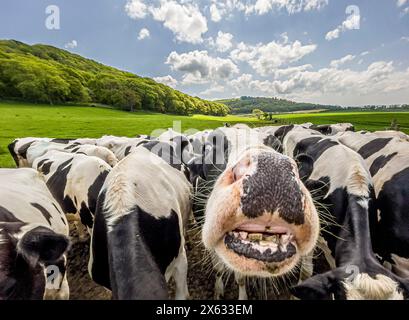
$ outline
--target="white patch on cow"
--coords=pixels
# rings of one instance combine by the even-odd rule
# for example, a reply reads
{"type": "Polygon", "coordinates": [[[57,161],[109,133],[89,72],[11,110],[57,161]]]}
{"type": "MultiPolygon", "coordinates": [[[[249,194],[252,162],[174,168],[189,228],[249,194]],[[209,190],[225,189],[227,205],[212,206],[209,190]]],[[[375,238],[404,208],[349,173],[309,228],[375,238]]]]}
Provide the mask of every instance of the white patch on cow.
{"type": "Polygon", "coordinates": [[[137,205],[143,210],[157,217],[168,217],[171,213],[171,209],[178,213],[179,217],[181,212],[186,212],[190,206],[190,201],[191,187],[187,180],[181,172],[171,166],[159,157],[152,153],[144,147],[138,147],[136,151],[118,163],[108,176],[102,189],[106,191],[104,209],[110,214],[106,216],[108,229],[110,231],[118,218],[130,213],[131,209],[137,205]]]}
{"type": "Polygon", "coordinates": [[[36,223],[48,227],[61,234],[68,235],[68,225],[60,207],[55,201],[45,183],[43,176],[35,170],[28,168],[21,168],[19,169],[0,169],[0,204],[14,215],[18,219],[27,223],[36,223]],[[41,214],[39,210],[32,206],[31,203],[35,203],[40,205],[47,210],[51,217],[49,218],[51,226],[45,217],[41,214]]]}
{"type": "Polygon", "coordinates": [[[364,198],[357,201],[357,202],[360,206],[366,210],[370,209],[369,208],[369,202],[367,198],[364,198]]]}
{"type": "Polygon", "coordinates": [[[403,295],[398,288],[398,284],[390,278],[381,274],[376,275],[375,280],[366,273],[360,273],[351,281],[347,281],[343,282],[344,287],[346,291],[346,296],[348,300],[403,300],[403,295]]]}
{"type": "Polygon", "coordinates": [[[0,245],[7,243],[7,239],[4,235],[3,232],[4,232],[2,228],[0,228],[0,245]]]}
{"type": "Polygon", "coordinates": [[[124,159],[128,149],[132,153],[140,143],[147,142],[151,141],[145,138],[147,137],[140,137],[134,138],[126,137],[104,136],[96,140],[96,145],[99,146],[104,147],[112,151],[116,158],[120,160],[124,159]]]}

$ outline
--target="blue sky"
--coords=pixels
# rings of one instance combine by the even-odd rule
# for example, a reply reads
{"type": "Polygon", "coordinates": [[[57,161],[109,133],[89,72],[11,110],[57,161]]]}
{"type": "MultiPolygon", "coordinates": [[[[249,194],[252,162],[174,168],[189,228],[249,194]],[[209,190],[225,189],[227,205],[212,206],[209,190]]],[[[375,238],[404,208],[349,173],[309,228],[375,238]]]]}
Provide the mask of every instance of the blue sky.
{"type": "Polygon", "coordinates": [[[238,97],[242,95],[265,96],[274,96],[301,101],[347,105],[409,103],[409,0],[363,0],[359,1],[329,0],[227,0],[223,1],[203,0],[86,0],[46,0],[2,0],[0,6],[0,38],[19,40],[30,44],[43,43],[60,47],[106,64],[163,82],[187,93],[209,99],[238,97]],[[60,28],[51,30],[46,27],[46,7],[53,5],[59,8],[60,28]]]}

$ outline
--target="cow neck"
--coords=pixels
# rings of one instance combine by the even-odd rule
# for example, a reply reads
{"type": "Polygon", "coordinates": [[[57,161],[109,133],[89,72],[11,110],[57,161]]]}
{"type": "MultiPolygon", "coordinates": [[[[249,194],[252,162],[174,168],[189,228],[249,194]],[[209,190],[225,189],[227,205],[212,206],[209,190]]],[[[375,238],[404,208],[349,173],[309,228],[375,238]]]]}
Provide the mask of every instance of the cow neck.
{"type": "Polygon", "coordinates": [[[335,253],[335,259],[338,267],[351,264],[351,262],[362,262],[362,261],[374,258],[372,248],[369,224],[369,211],[367,207],[361,205],[359,200],[362,198],[352,195],[348,195],[348,207],[346,212],[344,221],[340,229],[339,238],[337,239],[335,253]]]}
{"type": "Polygon", "coordinates": [[[108,234],[108,244],[110,271],[110,276],[113,299],[128,300],[153,299],[151,300],[168,299],[168,294],[167,287],[164,275],[161,273],[141,235],[137,215],[131,212],[118,220],[113,228],[108,234]]]}

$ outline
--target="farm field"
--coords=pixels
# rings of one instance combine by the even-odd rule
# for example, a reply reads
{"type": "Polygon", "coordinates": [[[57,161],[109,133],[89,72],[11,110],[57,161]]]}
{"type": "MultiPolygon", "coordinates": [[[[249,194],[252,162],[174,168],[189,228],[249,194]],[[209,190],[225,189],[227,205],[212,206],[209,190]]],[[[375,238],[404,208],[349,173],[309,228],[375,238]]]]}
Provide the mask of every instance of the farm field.
{"type": "MultiPolygon", "coordinates": [[[[0,107],[0,167],[13,167],[14,163],[6,147],[14,138],[31,136],[60,138],[99,137],[103,135],[134,136],[138,134],[151,134],[154,130],[167,128],[173,126],[173,121],[181,121],[181,127],[183,131],[190,129],[202,130],[208,128],[215,128],[227,122],[232,124],[242,122],[255,126],[268,125],[268,122],[257,120],[253,118],[230,115],[225,117],[207,116],[203,115],[183,116],[141,112],[130,113],[107,108],[76,106],[56,106],[1,102],[0,107]]],[[[341,112],[339,113],[325,113],[291,114],[275,115],[274,118],[282,119],[283,122],[294,123],[312,122],[316,124],[350,122],[354,124],[357,130],[383,130],[388,127],[392,119],[397,119],[402,131],[409,133],[409,113],[375,112],[355,112],[349,113],[341,112]]]]}

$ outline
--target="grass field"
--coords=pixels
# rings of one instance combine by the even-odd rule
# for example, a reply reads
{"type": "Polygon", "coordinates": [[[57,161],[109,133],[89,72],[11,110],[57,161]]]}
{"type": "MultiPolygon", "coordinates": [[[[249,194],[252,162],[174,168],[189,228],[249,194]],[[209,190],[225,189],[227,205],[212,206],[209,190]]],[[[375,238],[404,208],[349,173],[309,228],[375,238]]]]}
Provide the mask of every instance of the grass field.
{"type": "MultiPolygon", "coordinates": [[[[40,137],[67,138],[90,137],[99,137],[105,134],[124,136],[134,136],[138,134],[150,134],[155,130],[160,128],[164,129],[173,126],[173,121],[180,121],[182,130],[193,129],[201,130],[207,128],[216,128],[226,122],[232,123],[245,122],[252,126],[268,124],[251,118],[236,116],[219,117],[199,115],[189,116],[168,115],[142,112],[129,113],[111,109],[77,106],[61,106],[35,105],[15,103],[0,103],[0,167],[13,167],[14,163],[8,152],[7,146],[14,138],[31,136],[40,137]]],[[[383,130],[388,127],[392,119],[397,119],[403,132],[409,133],[409,113],[367,112],[355,112],[351,113],[286,114],[274,117],[293,123],[311,122],[318,124],[344,122],[352,122],[358,130],[362,129],[373,130],[383,130]]]]}
{"type": "Polygon", "coordinates": [[[200,130],[222,126],[226,122],[232,123],[243,122],[251,124],[255,122],[262,123],[253,118],[235,116],[219,117],[199,115],[187,116],[168,115],[142,112],[131,113],[111,109],[79,106],[57,106],[8,103],[0,103],[0,167],[14,167],[14,162],[8,151],[7,146],[14,138],[25,137],[56,137],[60,138],[99,137],[103,135],[132,136],[139,134],[150,134],[157,129],[165,129],[173,126],[173,121],[180,121],[182,130],[195,129],[200,130]]]}

